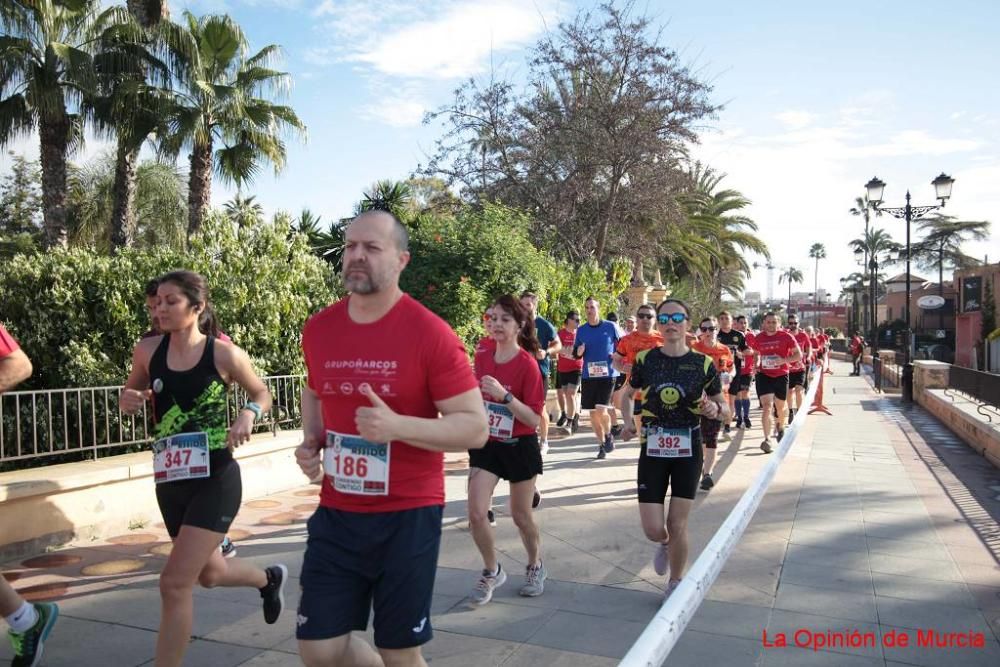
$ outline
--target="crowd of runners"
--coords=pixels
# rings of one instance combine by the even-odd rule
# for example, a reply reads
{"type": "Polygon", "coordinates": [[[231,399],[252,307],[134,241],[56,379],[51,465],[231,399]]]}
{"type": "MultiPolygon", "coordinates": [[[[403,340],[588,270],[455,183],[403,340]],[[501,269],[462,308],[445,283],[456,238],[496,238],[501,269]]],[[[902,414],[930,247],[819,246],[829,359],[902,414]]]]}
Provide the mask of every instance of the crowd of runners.
{"type": "MultiPolygon", "coordinates": [[[[770,454],[801,405],[811,369],[822,368],[829,338],[789,317],[784,327],[775,313],[765,313],[761,331],[749,331],[745,315],[694,313],[680,298],[638,305],[620,324],[593,296],[566,315],[559,329],[538,315],[538,294],[499,295],[484,314],[484,334],[471,365],[461,340],[445,322],[400,289],[398,281],[410,258],[407,229],[393,215],[376,210],[358,215],[346,229],[342,276],[349,295],[313,316],[304,327],[301,344],[308,376],[302,398],[303,441],[294,454],[305,476],[322,485],[318,510],[309,518],[295,631],[304,665],[424,665],[420,647],[431,639],[431,602],[442,527],[445,452],[469,452],[468,515],[470,534],[482,559],[482,574],[470,583],[470,605],[486,605],[509,577],[495,549],[493,495],[501,479],[510,485],[510,513],[528,556],[519,595],[542,596],[547,576],[541,534],[533,515],[541,500],[537,487],[552,430],[575,435],[586,413],[600,460],[637,435],[636,486],[641,526],[653,546],[653,565],[669,596],[682,578],[688,559],[687,523],[697,491],[713,489],[717,444],[752,426],[750,390],[755,384],[764,436],[759,448],[770,454]],[[554,381],[559,415],[549,415],[545,402],[550,381],[554,381]],[[351,632],[365,630],[373,614],[375,649],[351,632]]],[[[219,330],[204,277],[188,271],[172,271],[150,282],[145,294],[152,328],[137,344],[119,408],[128,415],[149,409],[155,421],[154,466],[155,494],[173,547],[160,577],[161,614],[155,665],[181,665],[191,636],[195,585],[254,588],[260,593],[265,623],[274,623],[283,612],[288,570],[282,563],[262,568],[234,556],[236,547],[225,537],[242,501],[240,469],[232,450],[248,440],[257,419],[271,408],[271,395],[242,350],[219,330]],[[231,424],[227,414],[227,392],[234,383],[249,397],[231,424]]],[[[55,603],[26,603],[0,578],[0,610],[8,623],[18,665],[36,665],[59,612],[55,603]]],[[[0,326],[0,391],[9,390],[31,373],[30,361],[0,326]]]]}

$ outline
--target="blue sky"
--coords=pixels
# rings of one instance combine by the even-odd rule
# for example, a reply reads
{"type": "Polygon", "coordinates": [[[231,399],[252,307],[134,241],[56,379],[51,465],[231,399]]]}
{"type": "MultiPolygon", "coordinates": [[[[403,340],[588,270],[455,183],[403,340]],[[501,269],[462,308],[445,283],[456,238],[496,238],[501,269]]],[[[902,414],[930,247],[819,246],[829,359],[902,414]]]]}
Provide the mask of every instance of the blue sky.
{"type": "MultiPolygon", "coordinates": [[[[663,39],[714,85],[713,100],[726,106],[692,152],[728,177],[724,183],[745,193],[754,202],[750,212],[778,265],[802,268],[811,292],[814,266],[806,256],[810,243],[825,243],[829,257],[820,263],[819,286],[839,293],[838,279],[855,269],[847,241],[860,235],[863,224],[846,212],[873,174],[887,182],[887,205],[901,205],[908,186],[916,203],[933,203],[930,182],[942,170],[956,178],[954,197],[945,211],[967,219],[997,219],[1000,201],[1000,50],[990,33],[1000,21],[1000,3],[955,0],[949,3],[846,0],[838,3],[720,0],[713,2],[639,2],[664,26],[663,39]]],[[[542,34],[589,3],[554,0],[445,0],[364,2],[359,0],[172,0],[175,18],[187,7],[196,13],[229,12],[244,28],[256,48],[272,42],[285,47],[284,68],[295,77],[289,100],[309,127],[306,143],[291,142],[287,169],[276,178],[269,171],[248,189],[270,211],[312,209],[328,220],[346,215],[367,185],[380,178],[405,178],[431,152],[441,127],[421,125],[422,114],[447,102],[456,86],[470,76],[524,77],[527,50],[542,34]]],[[[970,247],[974,255],[1000,261],[996,232],[990,243],[970,247]]],[[[885,217],[877,222],[902,242],[904,223],[885,217]]],[[[751,278],[747,288],[766,291],[764,270],[751,278]]],[[[232,193],[216,184],[214,201],[224,202],[232,193]]]]}

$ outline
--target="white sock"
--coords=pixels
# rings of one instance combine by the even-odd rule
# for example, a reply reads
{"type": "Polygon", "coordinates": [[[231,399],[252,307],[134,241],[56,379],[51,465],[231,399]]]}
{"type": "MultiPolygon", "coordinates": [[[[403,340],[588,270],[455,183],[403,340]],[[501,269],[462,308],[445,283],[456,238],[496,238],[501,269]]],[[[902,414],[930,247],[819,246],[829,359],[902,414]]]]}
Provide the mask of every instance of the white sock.
{"type": "Polygon", "coordinates": [[[25,602],[13,613],[5,618],[12,631],[18,634],[22,634],[31,629],[37,622],[39,617],[38,613],[33,604],[25,602]]]}

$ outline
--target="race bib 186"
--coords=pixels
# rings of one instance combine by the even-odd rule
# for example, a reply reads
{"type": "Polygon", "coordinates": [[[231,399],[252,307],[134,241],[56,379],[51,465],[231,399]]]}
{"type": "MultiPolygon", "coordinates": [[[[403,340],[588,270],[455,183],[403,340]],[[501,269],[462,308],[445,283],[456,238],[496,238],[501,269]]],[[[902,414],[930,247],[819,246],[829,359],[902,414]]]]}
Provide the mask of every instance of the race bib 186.
{"type": "Polygon", "coordinates": [[[596,378],[609,377],[610,373],[609,369],[608,362],[590,362],[587,364],[588,374],[588,378],[596,378]]]}
{"type": "Polygon", "coordinates": [[[661,458],[675,458],[690,457],[692,453],[692,437],[690,428],[679,428],[671,429],[655,427],[650,427],[647,431],[646,450],[647,456],[661,458]]]}
{"type": "Polygon", "coordinates": [[[331,478],[334,489],[342,493],[369,496],[389,494],[389,467],[390,443],[371,443],[356,435],[339,434],[333,431],[328,431],[326,445],[324,452],[324,472],[331,478]]]}
{"type": "Polygon", "coordinates": [[[512,438],[512,433],[514,425],[514,416],[510,409],[505,405],[488,401],[484,401],[487,412],[490,434],[490,439],[508,440],[512,438]]]}
{"type": "Polygon", "coordinates": [[[154,480],[156,484],[181,480],[204,478],[210,476],[210,468],[207,432],[194,432],[177,434],[153,442],[154,468],[154,480]]]}

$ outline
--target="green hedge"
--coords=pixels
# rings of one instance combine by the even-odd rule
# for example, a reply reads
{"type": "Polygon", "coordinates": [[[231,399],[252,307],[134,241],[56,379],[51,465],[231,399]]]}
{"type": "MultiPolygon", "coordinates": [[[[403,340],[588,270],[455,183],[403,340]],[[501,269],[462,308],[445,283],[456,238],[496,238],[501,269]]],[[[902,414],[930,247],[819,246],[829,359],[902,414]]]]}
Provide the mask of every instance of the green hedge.
{"type": "Polygon", "coordinates": [[[261,375],[301,372],[300,331],[308,316],[337,298],[339,287],[326,263],[312,255],[304,239],[266,223],[237,229],[224,215],[210,215],[202,232],[192,240],[187,254],[166,250],[126,250],[111,257],[86,249],[55,250],[45,254],[18,254],[0,265],[0,318],[33,360],[36,373],[21,388],[49,388],[119,384],[125,380],[135,342],[148,327],[143,291],[146,281],[173,268],[186,268],[205,274],[223,330],[250,354],[261,375]]]}

